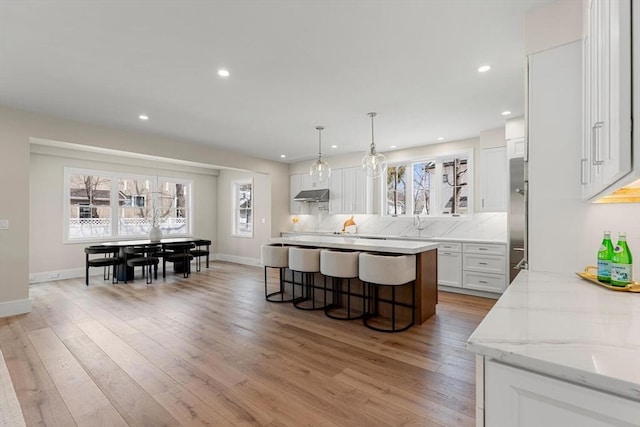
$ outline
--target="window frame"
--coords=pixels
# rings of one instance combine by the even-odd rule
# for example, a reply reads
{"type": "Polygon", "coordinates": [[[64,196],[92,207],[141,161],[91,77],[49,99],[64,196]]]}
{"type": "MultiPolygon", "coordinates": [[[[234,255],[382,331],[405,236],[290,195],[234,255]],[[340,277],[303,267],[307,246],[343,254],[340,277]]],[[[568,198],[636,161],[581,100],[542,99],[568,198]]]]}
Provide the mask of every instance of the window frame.
{"type": "Polygon", "coordinates": [[[241,238],[253,238],[255,230],[255,186],[253,177],[237,179],[231,181],[231,196],[232,200],[231,207],[231,236],[241,238]],[[251,203],[251,208],[243,208],[239,207],[240,198],[239,191],[241,185],[251,184],[251,193],[250,197],[251,203]],[[239,230],[239,226],[240,210],[250,210],[250,218],[251,230],[248,232],[239,230]]]}
{"type": "Polygon", "coordinates": [[[118,184],[121,179],[132,180],[147,180],[151,183],[150,198],[145,199],[145,203],[157,203],[157,191],[155,187],[158,182],[167,181],[186,185],[189,196],[186,202],[186,231],[182,233],[173,233],[166,235],[172,237],[188,237],[193,236],[193,218],[194,194],[193,190],[194,184],[192,179],[175,177],[167,177],[156,175],[135,174],[133,173],[71,167],[64,167],[63,204],[63,243],[68,244],[124,240],[134,240],[148,237],[148,233],[138,234],[119,234],[119,224],[121,216],[121,208],[127,207],[119,205],[119,191],[118,184]],[[70,187],[70,178],[75,175],[90,175],[106,177],[111,179],[110,194],[111,232],[108,236],[92,237],[85,236],[77,238],[70,237],[70,187]]]}
{"type": "Polygon", "coordinates": [[[474,186],[474,174],[473,170],[474,156],[474,149],[469,149],[450,153],[424,157],[390,163],[387,168],[405,166],[405,177],[404,181],[405,191],[405,213],[401,214],[389,214],[387,193],[388,189],[385,178],[384,185],[384,216],[401,218],[405,217],[416,216],[427,218],[467,218],[474,214],[473,196],[475,191],[474,186]],[[456,158],[467,158],[467,164],[466,182],[467,190],[467,212],[462,214],[458,213],[454,214],[443,213],[442,202],[443,194],[441,182],[437,177],[442,177],[445,162],[456,158]],[[414,165],[429,162],[435,162],[435,179],[432,185],[430,203],[432,213],[428,214],[418,213],[413,213],[414,205],[414,165]]]}

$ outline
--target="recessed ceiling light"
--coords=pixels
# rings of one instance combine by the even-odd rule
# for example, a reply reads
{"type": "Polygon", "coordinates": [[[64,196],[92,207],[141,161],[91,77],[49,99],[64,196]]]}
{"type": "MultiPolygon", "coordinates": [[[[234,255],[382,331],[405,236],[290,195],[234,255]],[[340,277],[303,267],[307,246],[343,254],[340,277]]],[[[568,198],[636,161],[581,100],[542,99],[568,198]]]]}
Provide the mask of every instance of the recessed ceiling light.
{"type": "Polygon", "coordinates": [[[142,114],[138,116],[140,120],[147,120],[150,118],[146,115],[142,114]]]}
{"type": "Polygon", "coordinates": [[[488,71],[492,68],[488,65],[483,65],[478,68],[478,72],[483,73],[488,71]]]}
{"type": "Polygon", "coordinates": [[[217,73],[220,77],[229,77],[230,74],[228,70],[224,69],[219,69],[217,73]]]}
{"type": "Polygon", "coordinates": [[[437,140],[440,141],[444,140],[444,137],[438,137],[437,140]]]}
{"type": "Polygon", "coordinates": [[[504,116],[512,114],[511,113],[511,111],[503,111],[501,114],[504,116]]]}
{"type": "Polygon", "coordinates": [[[334,144],[335,145],[331,145],[331,148],[335,149],[335,148],[339,147],[338,146],[334,144]]]}
{"type": "Polygon", "coordinates": [[[395,145],[391,145],[390,148],[393,148],[391,149],[398,147],[395,145]]]}
{"type": "Polygon", "coordinates": [[[286,155],[285,154],[281,154],[280,157],[282,158],[286,158],[286,155]]]}

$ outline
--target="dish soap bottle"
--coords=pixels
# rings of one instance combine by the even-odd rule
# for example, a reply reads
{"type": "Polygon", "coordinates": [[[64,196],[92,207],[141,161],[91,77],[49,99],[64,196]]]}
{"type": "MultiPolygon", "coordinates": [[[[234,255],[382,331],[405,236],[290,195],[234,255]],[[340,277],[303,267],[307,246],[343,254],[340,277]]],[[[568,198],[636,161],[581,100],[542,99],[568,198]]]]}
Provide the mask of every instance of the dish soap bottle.
{"type": "Polygon", "coordinates": [[[611,285],[624,287],[632,282],[632,256],[626,241],[626,233],[620,232],[618,242],[615,247],[613,252],[611,268],[611,285]]]}
{"type": "Polygon", "coordinates": [[[597,255],[598,260],[597,267],[597,280],[601,282],[609,283],[611,280],[611,266],[614,248],[610,236],[610,231],[605,231],[604,236],[597,255]]]}

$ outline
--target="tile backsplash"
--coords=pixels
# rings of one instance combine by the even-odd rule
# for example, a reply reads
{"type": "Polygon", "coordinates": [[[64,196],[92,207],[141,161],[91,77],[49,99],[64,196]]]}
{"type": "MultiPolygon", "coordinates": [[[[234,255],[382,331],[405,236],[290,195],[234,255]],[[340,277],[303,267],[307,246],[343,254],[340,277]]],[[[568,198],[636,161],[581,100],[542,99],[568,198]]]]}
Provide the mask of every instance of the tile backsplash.
{"type": "MultiPolygon", "coordinates": [[[[394,217],[375,215],[353,215],[354,220],[357,226],[357,234],[393,236],[414,236],[448,238],[477,239],[501,241],[507,242],[507,212],[496,212],[494,213],[476,213],[468,217],[448,218],[437,218],[421,217],[421,226],[423,230],[419,231],[414,225],[414,217],[394,217]]],[[[290,220],[291,227],[287,231],[310,232],[341,232],[344,223],[351,215],[339,215],[318,214],[314,215],[297,215],[298,220],[297,224],[293,224],[293,214],[290,220]]]]}

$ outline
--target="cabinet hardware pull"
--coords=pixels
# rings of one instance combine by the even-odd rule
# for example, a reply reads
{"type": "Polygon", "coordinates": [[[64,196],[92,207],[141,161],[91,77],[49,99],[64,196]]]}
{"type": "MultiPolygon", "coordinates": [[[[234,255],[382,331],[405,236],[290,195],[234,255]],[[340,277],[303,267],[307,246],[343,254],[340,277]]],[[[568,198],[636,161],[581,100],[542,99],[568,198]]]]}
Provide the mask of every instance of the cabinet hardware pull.
{"type": "Polygon", "coordinates": [[[485,262],[479,262],[480,265],[487,265],[487,263],[485,262]]]}
{"type": "Polygon", "coordinates": [[[584,158],[582,159],[581,160],[581,184],[584,185],[588,184],[588,182],[586,178],[585,179],[586,174],[585,173],[586,169],[585,165],[586,166],[588,159],[584,158]]]}
{"type": "Polygon", "coordinates": [[[482,251],[486,251],[489,249],[481,247],[479,248],[478,249],[478,250],[482,251]]]}
{"type": "Polygon", "coordinates": [[[489,283],[487,281],[479,280],[479,283],[485,284],[489,283]]]}
{"type": "Polygon", "coordinates": [[[604,161],[600,159],[600,140],[597,136],[598,134],[597,130],[604,126],[604,121],[596,121],[592,126],[592,134],[591,132],[592,140],[591,144],[592,146],[592,157],[593,159],[592,164],[596,166],[603,165],[604,161]]]}

